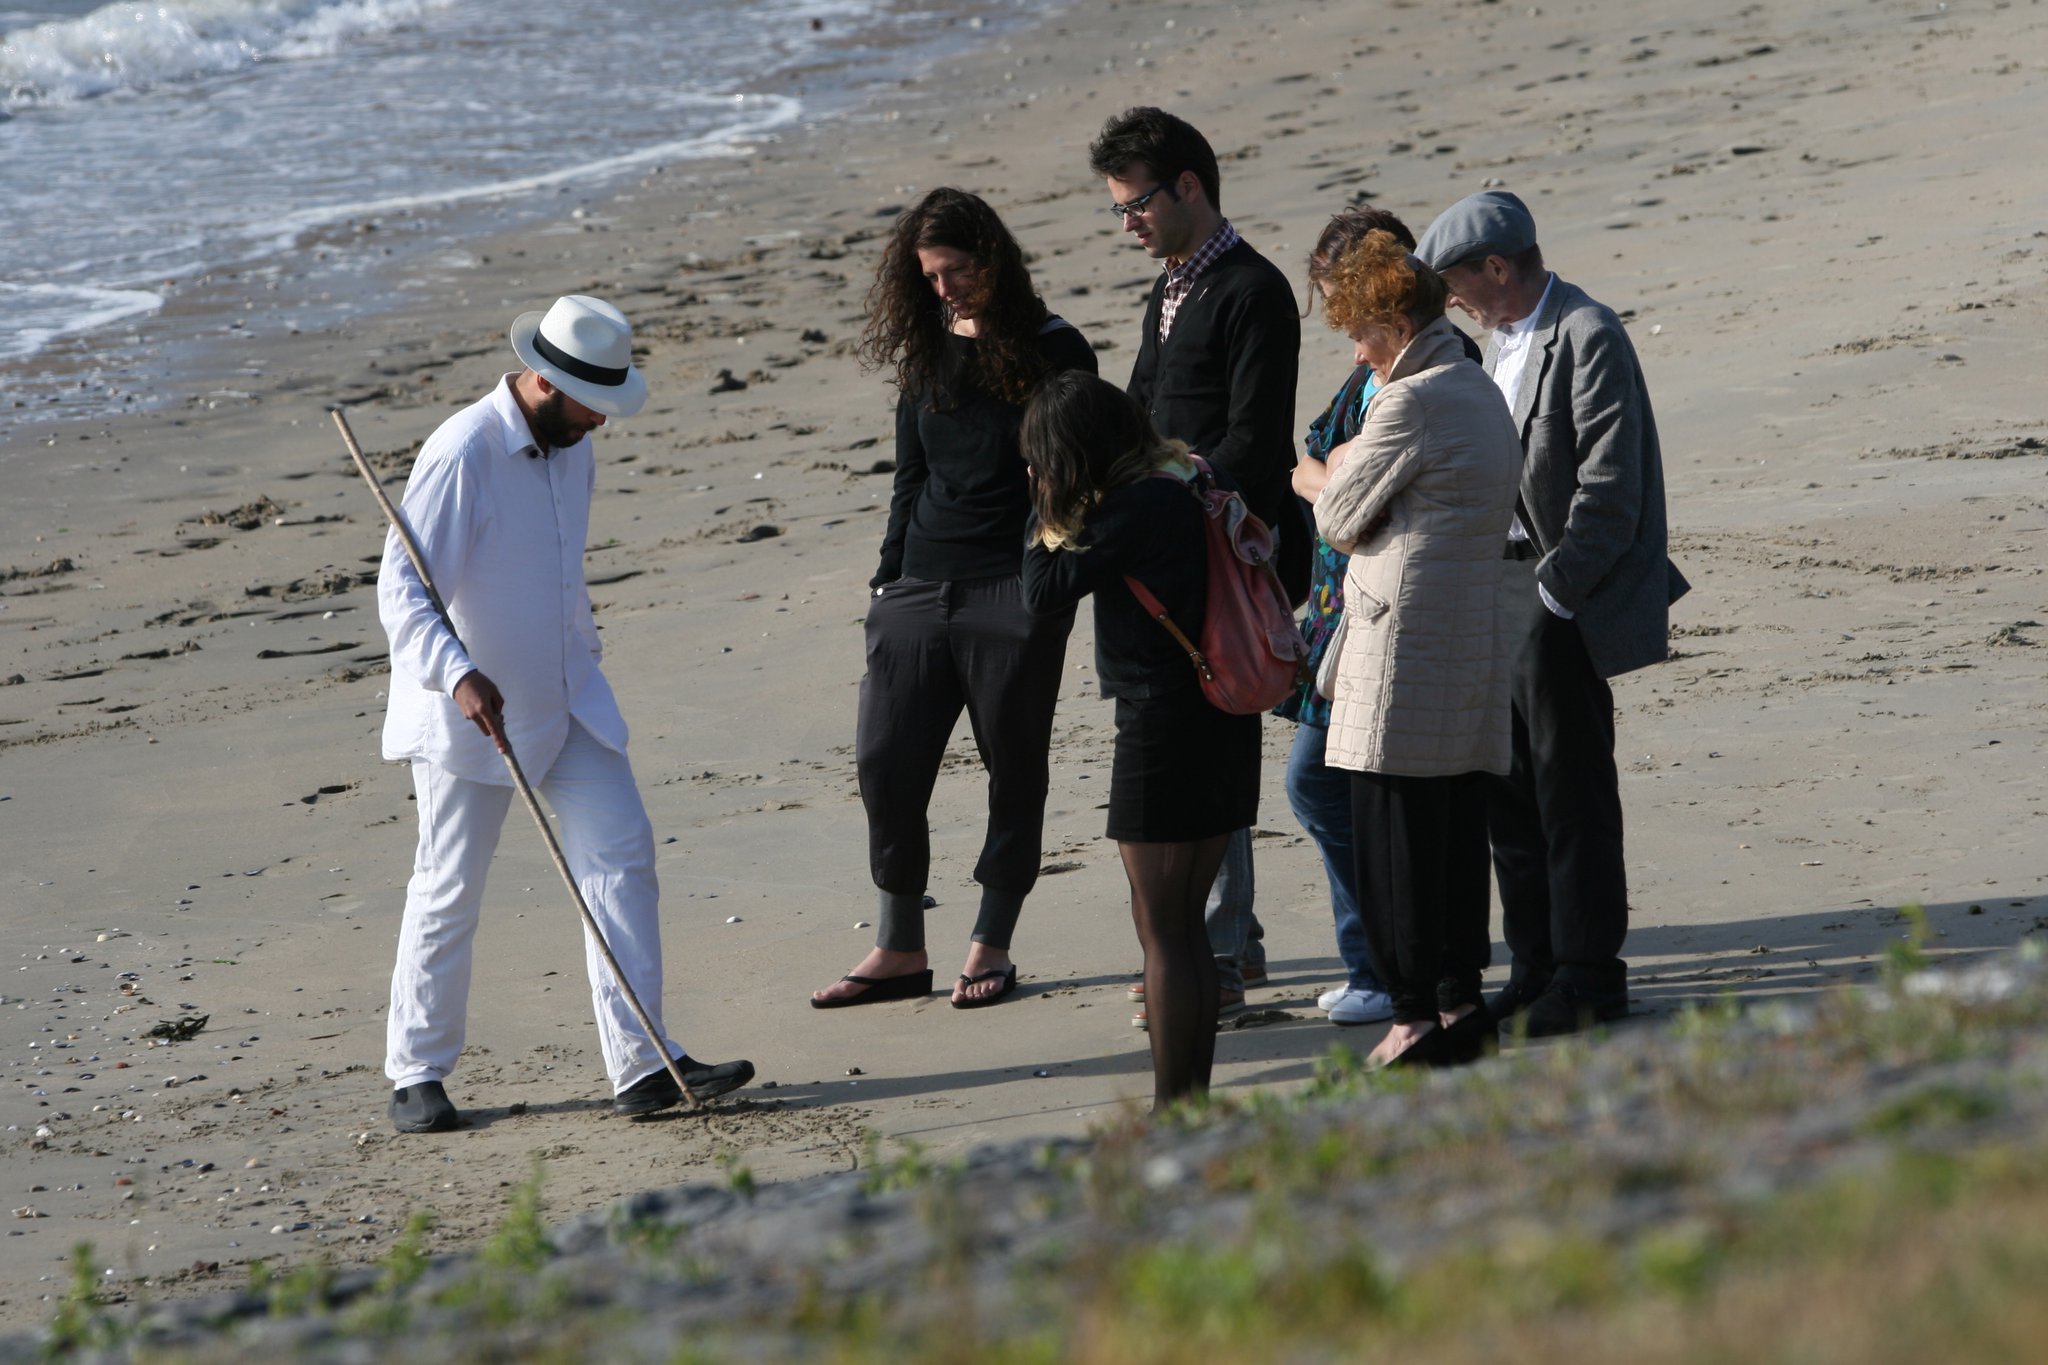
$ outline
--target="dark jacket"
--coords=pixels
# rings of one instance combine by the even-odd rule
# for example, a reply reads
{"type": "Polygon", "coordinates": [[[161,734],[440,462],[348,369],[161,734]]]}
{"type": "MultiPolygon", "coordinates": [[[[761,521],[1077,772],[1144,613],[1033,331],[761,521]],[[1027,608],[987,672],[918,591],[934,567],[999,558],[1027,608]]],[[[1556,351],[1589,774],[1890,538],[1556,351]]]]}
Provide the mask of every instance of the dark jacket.
{"type": "Polygon", "coordinates": [[[1242,240],[1213,262],[1196,280],[1163,346],[1157,336],[1166,273],[1162,271],[1151,292],[1128,392],[1146,409],[1157,432],[1183,442],[1234,478],[1251,510],[1281,535],[1278,569],[1292,601],[1306,597],[1314,536],[1289,480],[1294,463],[1294,407],[1301,325],[1292,288],[1282,272],[1242,240]]]}
{"type": "Polygon", "coordinates": [[[1613,677],[1667,658],[1669,608],[1690,586],[1667,556],[1667,525],[1661,452],[1644,376],[1626,331],[1613,311],[1559,277],[1535,317],[1529,356],[1511,410],[1526,451],[1519,492],[1527,528],[1541,554],[1535,577],[1560,605],[1573,613],[1592,662],[1602,677],[1613,677]]]}

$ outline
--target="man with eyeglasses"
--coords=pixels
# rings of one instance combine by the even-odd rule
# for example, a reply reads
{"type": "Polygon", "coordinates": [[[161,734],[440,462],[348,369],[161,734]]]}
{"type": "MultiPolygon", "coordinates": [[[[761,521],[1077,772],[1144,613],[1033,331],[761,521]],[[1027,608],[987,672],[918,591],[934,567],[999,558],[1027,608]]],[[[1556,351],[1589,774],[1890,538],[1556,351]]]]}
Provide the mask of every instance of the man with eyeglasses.
{"type": "MultiPolygon", "coordinates": [[[[1104,179],[1121,227],[1162,267],[1145,312],[1141,343],[1127,391],[1146,409],[1159,433],[1179,440],[1233,476],[1249,508],[1277,532],[1279,574],[1293,601],[1305,598],[1314,542],[1291,482],[1300,325],[1294,295],[1284,274],[1243,240],[1221,212],[1218,161],[1207,139],[1186,121],[1155,107],[1136,107],[1110,118],[1090,148],[1090,169],[1104,179]]],[[[1265,979],[1263,931],[1253,911],[1253,872],[1250,830],[1233,835],[1207,906],[1207,922],[1226,1014],[1243,1007],[1245,984],[1265,979]]]]}

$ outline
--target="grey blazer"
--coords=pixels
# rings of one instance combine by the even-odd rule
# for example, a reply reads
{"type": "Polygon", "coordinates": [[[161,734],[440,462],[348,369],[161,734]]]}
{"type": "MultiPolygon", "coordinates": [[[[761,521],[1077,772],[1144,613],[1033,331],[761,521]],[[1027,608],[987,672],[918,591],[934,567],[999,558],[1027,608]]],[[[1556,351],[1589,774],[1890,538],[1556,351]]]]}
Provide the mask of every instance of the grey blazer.
{"type": "Polygon", "coordinates": [[[1691,586],[1667,557],[1667,525],[1661,455],[1647,388],[1632,344],[1615,313],[1559,277],[1536,315],[1529,355],[1511,409],[1525,452],[1520,488],[1522,518],[1541,555],[1535,576],[1559,604],[1573,612],[1592,662],[1601,676],[1609,678],[1664,660],[1668,654],[1668,607],[1691,586]]]}

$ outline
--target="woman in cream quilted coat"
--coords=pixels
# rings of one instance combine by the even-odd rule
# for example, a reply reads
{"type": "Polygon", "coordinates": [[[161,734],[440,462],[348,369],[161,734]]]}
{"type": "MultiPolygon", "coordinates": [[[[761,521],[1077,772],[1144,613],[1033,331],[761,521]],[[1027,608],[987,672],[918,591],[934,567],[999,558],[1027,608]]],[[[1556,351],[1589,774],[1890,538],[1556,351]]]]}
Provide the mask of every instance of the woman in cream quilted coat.
{"type": "Polygon", "coordinates": [[[1325,663],[1322,691],[1333,700],[1325,762],[1352,771],[1353,811],[1362,911],[1375,970],[1393,995],[1396,1023],[1370,1059],[1379,1065],[1446,1065],[1477,1059],[1492,1036],[1480,997],[1480,977],[1490,954],[1484,773],[1506,774],[1510,761],[1509,642],[1498,599],[1523,450],[1505,401],[1486,372],[1466,358],[1457,332],[1445,317],[1442,279],[1378,230],[1344,256],[1326,289],[1326,315],[1385,380],[1358,436],[1330,456],[1331,477],[1316,501],[1317,529],[1332,546],[1351,555],[1344,587],[1346,619],[1325,663]]]}

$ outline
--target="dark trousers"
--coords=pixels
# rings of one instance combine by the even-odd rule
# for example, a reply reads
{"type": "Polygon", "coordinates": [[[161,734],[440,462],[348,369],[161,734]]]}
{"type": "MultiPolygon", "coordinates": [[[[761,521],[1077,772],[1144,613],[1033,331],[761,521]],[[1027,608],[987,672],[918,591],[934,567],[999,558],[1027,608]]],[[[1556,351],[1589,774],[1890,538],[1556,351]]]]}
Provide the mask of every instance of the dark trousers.
{"type": "Polygon", "coordinates": [[[1488,821],[1505,931],[1516,978],[1540,983],[1554,976],[1586,992],[1612,993],[1625,989],[1625,963],[1618,957],[1628,928],[1622,813],[1614,755],[1615,729],[1611,688],[1593,667],[1577,625],[1546,610],[1535,589],[1532,563],[1505,565],[1519,619],[1512,670],[1513,749],[1511,773],[1488,781],[1488,821]]]}
{"type": "Polygon", "coordinates": [[[1073,612],[1035,618],[1023,605],[1021,579],[1014,576],[944,582],[905,578],[884,586],[871,601],[866,621],[866,673],[861,683],[856,748],[860,792],[868,817],[872,879],[896,911],[882,946],[908,951],[923,947],[922,923],[908,923],[926,888],[930,865],[928,806],[953,728],[965,708],[988,781],[988,825],[974,878],[985,888],[975,940],[1007,949],[1021,903],[1037,879],[1049,775],[1050,734],[1073,612]]]}
{"type": "Polygon", "coordinates": [[[1396,1022],[1422,1022],[1481,1000],[1480,980],[1490,956],[1485,774],[1471,773],[1439,777],[1414,777],[1362,772],[1352,774],[1352,823],[1361,916],[1373,970],[1392,997],[1396,1022]]]}

